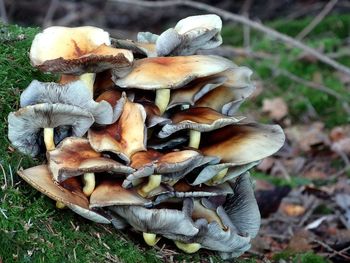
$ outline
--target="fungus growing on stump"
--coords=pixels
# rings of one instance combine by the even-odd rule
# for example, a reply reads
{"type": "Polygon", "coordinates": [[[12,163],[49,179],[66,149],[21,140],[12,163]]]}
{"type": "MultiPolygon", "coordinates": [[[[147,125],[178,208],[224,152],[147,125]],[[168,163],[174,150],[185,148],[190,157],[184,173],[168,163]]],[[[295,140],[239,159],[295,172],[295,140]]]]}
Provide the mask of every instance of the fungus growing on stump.
{"type": "Polygon", "coordinates": [[[285,137],[280,126],[245,122],[244,116],[237,113],[240,105],[255,91],[250,79],[252,71],[245,67],[239,67],[229,60],[216,56],[196,55],[195,51],[217,47],[223,41],[220,34],[222,23],[217,15],[191,16],[181,20],[175,26],[158,35],[147,32],[139,32],[137,41],[118,39],[110,39],[108,33],[95,27],[68,28],[54,27],[46,29],[35,37],[30,52],[32,65],[44,71],[62,74],[59,83],[43,83],[35,80],[23,92],[20,99],[20,109],[8,115],[8,137],[15,148],[23,153],[35,156],[42,152],[45,143],[47,164],[17,171],[19,175],[32,186],[44,194],[89,220],[99,223],[111,223],[117,229],[131,228],[142,235],[147,245],[154,246],[162,238],[172,240],[175,246],[187,253],[194,253],[202,249],[217,251],[222,258],[228,259],[240,256],[250,248],[252,239],[257,235],[260,224],[260,216],[248,170],[265,158],[277,152],[283,145],[285,137]],[[95,80],[95,74],[100,74],[95,80]]]}

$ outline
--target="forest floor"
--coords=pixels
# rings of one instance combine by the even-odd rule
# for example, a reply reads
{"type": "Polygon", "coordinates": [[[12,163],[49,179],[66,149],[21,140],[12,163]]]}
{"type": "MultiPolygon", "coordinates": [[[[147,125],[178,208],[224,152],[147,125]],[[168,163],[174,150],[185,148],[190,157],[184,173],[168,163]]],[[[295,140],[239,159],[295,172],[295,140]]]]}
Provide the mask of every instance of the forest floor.
{"type": "MultiPolygon", "coordinates": [[[[262,162],[252,173],[256,181],[256,195],[264,218],[259,236],[255,240],[251,250],[242,256],[237,262],[273,261],[280,262],[345,262],[350,260],[350,172],[349,164],[350,144],[350,117],[348,105],[350,101],[350,77],[336,71],[300,50],[283,44],[260,33],[250,32],[248,42],[242,27],[228,26],[223,29],[224,48],[214,51],[222,55],[230,57],[239,65],[246,65],[254,70],[253,77],[257,90],[249,101],[242,106],[241,113],[263,123],[278,123],[283,127],[287,136],[286,144],[280,152],[262,162]]],[[[28,54],[32,39],[39,29],[3,25],[0,29],[0,109],[2,123],[0,132],[0,262],[200,262],[222,262],[216,255],[208,251],[202,251],[193,255],[180,254],[172,244],[161,242],[154,248],[146,247],[133,232],[123,233],[108,226],[91,223],[68,210],[57,210],[54,203],[19,179],[16,173],[19,167],[27,167],[40,163],[41,159],[34,160],[18,153],[11,147],[7,137],[7,114],[17,109],[20,92],[34,79],[42,81],[56,80],[56,76],[41,73],[30,66],[28,54]]],[[[349,38],[350,15],[335,15],[327,17],[304,38],[304,42],[330,56],[345,65],[350,66],[349,38]]],[[[267,25],[294,38],[311,22],[310,18],[286,22],[282,21],[271,22],[267,25]]]]}

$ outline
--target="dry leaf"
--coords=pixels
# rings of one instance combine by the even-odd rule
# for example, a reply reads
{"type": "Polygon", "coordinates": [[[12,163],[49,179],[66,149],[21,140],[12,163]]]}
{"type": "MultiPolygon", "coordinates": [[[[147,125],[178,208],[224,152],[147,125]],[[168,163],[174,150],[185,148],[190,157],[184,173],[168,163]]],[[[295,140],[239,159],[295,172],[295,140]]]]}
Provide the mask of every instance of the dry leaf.
{"type": "Polygon", "coordinates": [[[269,99],[265,99],[263,100],[263,104],[262,111],[268,113],[270,118],[274,119],[278,121],[285,117],[288,113],[288,108],[283,98],[277,97],[278,98],[269,99]]]}
{"type": "Polygon", "coordinates": [[[289,216],[296,217],[301,215],[305,213],[306,208],[301,205],[288,203],[282,203],[280,207],[281,209],[285,214],[289,216]]]}

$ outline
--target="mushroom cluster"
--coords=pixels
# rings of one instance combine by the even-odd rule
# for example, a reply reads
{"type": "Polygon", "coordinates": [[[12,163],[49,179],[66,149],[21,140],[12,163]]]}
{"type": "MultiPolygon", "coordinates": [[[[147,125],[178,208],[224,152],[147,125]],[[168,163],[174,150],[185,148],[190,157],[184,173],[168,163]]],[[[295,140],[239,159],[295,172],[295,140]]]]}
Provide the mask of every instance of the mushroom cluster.
{"type": "Polygon", "coordinates": [[[215,15],[204,15],[185,18],[159,36],[145,31],[138,34],[137,41],[112,39],[107,32],[95,27],[79,27],[75,28],[51,27],[36,35],[30,49],[30,58],[33,66],[43,71],[60,74],[59,83],[43,83],[35,80],[21,93],[19,110],[8,115],[8,136],[13,146],[21,152],[34,156],[46,153],[47,163],[17,172],[21,177],[40,192],[55,200],[58,208],[67,207],[93,222],[110,224],[119,229],[131,227],[142,234],[146,243],[152,247],[162,238],[171,239],[183,252],[194,253],[201,248],[218,251],[223,258],[237,257],[249,249],[251,240],[257,234],[260,223],[260,216],[248,170],[254,166],[262,159],[278,151],[284,142],[284,133],[279,126],[250,123],[236,113],[238,108],[254,89],[250,81],[251,69],[240,67],[225,58],[209,55],[194,55],[198,50],[214,48],[223,43],[220,34],[222,24],[221,19],[215,15]]]}

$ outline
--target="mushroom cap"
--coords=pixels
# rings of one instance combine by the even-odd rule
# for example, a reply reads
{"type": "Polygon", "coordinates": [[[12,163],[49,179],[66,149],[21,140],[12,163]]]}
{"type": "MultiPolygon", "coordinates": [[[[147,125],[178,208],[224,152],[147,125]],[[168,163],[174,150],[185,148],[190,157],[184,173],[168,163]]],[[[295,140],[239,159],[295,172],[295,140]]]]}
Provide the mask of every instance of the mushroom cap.
{"type": "Polygon", "coordinates": [[[54,128],[60,126],[65,126],[67,125],[72,126],[72,130],[73,136],[81,137],[85,134],[94,121],[93,116],[79,107],[71,105],[42,103],[22,108],[16,112],[11,112],[8,117],[8,136],[12,144],[21,152],[35,156],[40,152],[40,146],[39,144],[42,128],[54,128]]]}
{"type": "Polygon", "coordinates": [[[165,117],[161,116],[161,114],[159,108],[152,102],[144,100],[140,101],[136,101],[139,103],[143,106],[146,112],[146,126],[147,128],[151,128],[157,125],[164,125],[172,122],[171,121],[171,120],[165,117]]]}
{"type": "Polygon", "coordinates": [[[51,173],[46,165],[40,165],[25,170],[21,169],[18,171],[19,177],[20,176],[28,183],[33,187],[45,195],[52,199],[63,203],[76,212],[80,215],[86,218],[95,222],[102,223],[110,223],[110,220],[106,217],[96,212],[89,209],[89,203],[88,199],[84,195],[81,189],[74,187],[74,191],[66,189],[53,181],[51,173]]]}
{"type": "Polygon", "coordinates": [[[127,99],[124,105],[123,111],[118,120],[114,123],[105,127],[101,127],[91,128],[88,133],[88,137],[91,145],[94,150],[100,152],[105,151],[109,151],[114,153],[127,162],[129,162],[132,155],[137,152],[146,150],[146,139],[147,137],[145,125],[146,113],[141,104],[131,102],[127,99]]]}
{"type": "Polygon", "coordinates": [[[110,43],[109,34],[101,29],[94,27],[81,27],[71,28],[55,26],[47,28],[43,32],[36,35],[32,43],[30,54],[30,58],[33,65],[44,71],[72,74],[80,74],[88,72],[99,72],[112,67],[130,67],[133,58],[131,51],[120,49],[116,49],[109,47],[110,43]]]}
{"type": "Polygon", "coordinates": [[[143,206],[150,205],[151,201],[141,197],[134,189],[126,189],[122,187],[122,181],[110,179],[111,180],[104,180],[96,187],[94,191],[90,197],[90,208],[95,207],[101,207],[117,205],[138,205],[143,206]]]}
{"type": "Polygon", "coordinates": [[[226,70],[235,66],[231,61],[217,56],[207,56],[196,55],[192,56],[164,57],[148,58],[137,60],[129,74],[119,79],[113,76],[113,81],[119,86],[123,88],[135,88],[148,90],[165,89],[175,89],[180,88],[197,78],[209,76],[226,70]]]}
{"type": "Polygon", "coordinates": [[[111,159],[103,157],[101,153],[94,151],[90,145],[88,139],[80,138],[70,137],[65,139],[53,150],[47,152],[47,157],[50,169],[55,180],[60,182],[65,180],[68,178],[84,174],[85,173],[106,172],[110,172],[124,174],[129,174],[135,171],[130,167],[126,166],[111,159]]]}
{"type": "Polygon", "coordinates": [[[113,110],[110,104],[105,101],[100,100],[98,103],[93,100],[91,95],[83,81],[76,81],[61,85],[53,82],[46,83],[33,80],[29,86],[22,92],[20,99],[20,106],[23,107],[40,103],[48,103],[53,104],[58,103],[76,106],[86,110],[92,114],[97,124],[111,124],[113,121],[113,110]]]}
{"type": "Polygon", "coordinates": [[[228,168],[227,174],[222,178],[212,183],[211,185],[218,185],[227,181],[234,179],[240,175],[246,172],[259,163],[259,161],[255,161],[257,162],[252,162],[247,164],[241,165],[237,165],[234,163],[222,163],[209,165],[203,168],[197,176],[193,182],[192,185],[198,185],[207,182],[217,175],[219,172],[227,168],[228,168]]]}
{"type": "Polygon", "coordinates": [[[186,239],[190,238],[197,234],[199,230],[194,226],[193,222],[189,216],[182,211],[177,210],[173,209],[148,209],[141,206],[115,206],[110,208],[114,212],[125,219],[132,227],[138,231],[149,233],[159,234],[171,239],[179,240],[186,239]]]}
{"type": "Polygon", "coordinates": [[[235,113],[244,100],[252,94],[255,89],[250,80],[250,76],[252,75],[252,71],[246,67],[235,67],[217,75],[226,78],[226,81],[221,85],[209,91],[199,98],[194,103],[195,107],[208,107],[224,114],[232,116],[233,113],[235,113]]]}
{"type": "Polygon", "coordinates": [[[284,145],[285,136],[281,127],[277,125],[267,125],[252,123],[248,124],[242,124],[230,125],[215,131],[202,134],[200,147],[199,148],[203,154],[211,156],[218,156],[221,160],[222,163],[233,163],[237,165],[247,164],[264,158],[278,151],[284,145]]]}
{"type": "Polygon", "coordinates": [[[113,113],[111,114],[112,120],[109,124],[113,124],[114,123],[118,120],[122,113],[127,99],[126,96],[125,92],[120,92],[116,90],[107,90],[101,94],[97,97],[96,102],[102,103],[103,102],[107,102],[111,105],[113,109],[113,113]]]}
{"type": "MultiPolygon", "coordinates": [[[[112,39],[112,46],[119,48],[130,50],[134,53],[138,55],[140,55],[148,57],[156,57],[157,55],[155,42],[148,42],[128,40],[118,39],[112,39]]],[[[139,35],[146,32],[140,32],[138,35],[139,35]]]]}
{"type": "Polygon", "coordinates": [[[218,33],[219,32],[221,31],[222,25],[222,21],[220,17],[214,14],[209,14],[205,15],[202,15],[190,16],[179,21],[174,28],[179,34],[185,34],[197,28],[203,28],[209,30],[216,29],[218,33]]]}
{"type": "Polygon", "coordinates": [[[158,135],[161,139],[169,136],[174,133],[184,129],[188,129],[195,130],[201,132],[206,132],[218,129],[231,124],[236,123],[243,119],[243,117],[230,117],[219,113],[209,108],[203,108],[198,107],[194,108],[190,108],[186,110],[179,112],[175,113],[171,118],[172,122],[171,124],[165,124],[162,128],[158,135]]]}

